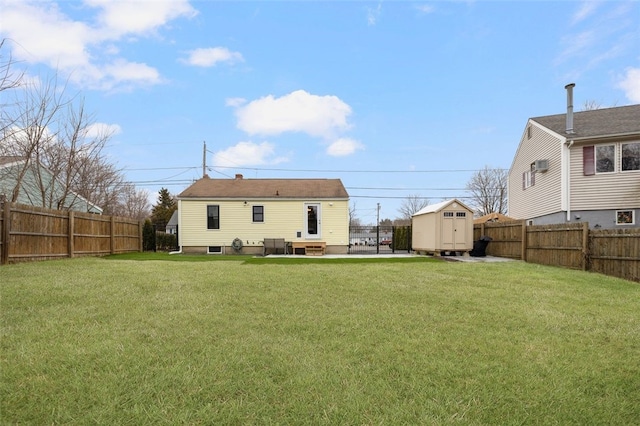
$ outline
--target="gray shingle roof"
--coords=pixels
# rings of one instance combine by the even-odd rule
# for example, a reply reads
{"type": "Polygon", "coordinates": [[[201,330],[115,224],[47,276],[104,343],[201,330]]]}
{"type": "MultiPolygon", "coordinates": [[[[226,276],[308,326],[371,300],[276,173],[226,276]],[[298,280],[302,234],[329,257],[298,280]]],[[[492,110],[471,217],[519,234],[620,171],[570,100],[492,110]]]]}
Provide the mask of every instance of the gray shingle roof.
{"type": "Polygon", "coordinates": [[[177,196],[181,198],[284,198],[307,199],[348,199],[348,194],[340,179],[246,179],[242,178],[228,179],[214,179],[203,177],[194,183],[177,196]]]}
{"type": "MultiPolygon", "coordinates": [[[[640,104],[628,106],[609,108],[578,112],[574,113],[574,133],[570,136],[575,139],[582,138],[591,138],[611,136],[619,136],[631,134],[640,134],[640,104]]],[[[557,133],[564,136],[569,136],[566,132],[566,113],[532,118],[530,119],[557,133]]]]}

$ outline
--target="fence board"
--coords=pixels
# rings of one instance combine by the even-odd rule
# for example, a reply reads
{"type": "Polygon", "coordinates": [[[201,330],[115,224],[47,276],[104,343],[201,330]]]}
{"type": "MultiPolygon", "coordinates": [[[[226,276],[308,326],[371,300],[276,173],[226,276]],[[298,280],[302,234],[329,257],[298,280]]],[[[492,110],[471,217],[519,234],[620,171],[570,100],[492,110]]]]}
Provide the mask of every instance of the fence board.
{"type": "Polygon", "coordinates": [[[590,230],[587,223],[548,225],[526,226],[524,221],[478,224],[474,225],[474,241],[484,235],[493,238],[487,249],[487,255],[520,259],[529,262],[576,269],[582,269],[630,280],[640,282],[640,228],[629,229],[590,230]],[[518,246],[522,247],[518,253],[518,246]]]}
{"type": "Polygon", "coordinates": [[[51,210],[31,206],[3,203],[0,213],[0,264],[31,260],[43,260],[82,255],[101,255],[137,251],[141,251],[142,243],[142,224],[135,219],[106,216],[78,212],[51,210]]]}
{"type": "Polygon", "coordinates": [[[522,259],[522,230],[524,225],[524,221],[509,221],[511,222],[486,223],[474,226],[474,240],[479,240],[481,236],[486,236],[492,239],[487,248],[487,255],[517,259],[522,259]]]}
{"type": "Polygon", "coordinates": [[[597,230],[591,231],[590,252],[590,270],[596,272],[640,282],[640,229],[622,229],[618,230],[597,230]]]}

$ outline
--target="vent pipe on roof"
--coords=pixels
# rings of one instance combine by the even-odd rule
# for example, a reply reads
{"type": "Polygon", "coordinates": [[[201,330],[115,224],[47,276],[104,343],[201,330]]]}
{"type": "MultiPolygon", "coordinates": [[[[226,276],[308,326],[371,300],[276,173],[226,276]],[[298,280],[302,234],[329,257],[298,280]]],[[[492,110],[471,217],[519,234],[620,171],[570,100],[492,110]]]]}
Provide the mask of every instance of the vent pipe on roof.
{"type": "Polygon", "coordinates": [[[567,93],[567,102],[566,125],[566,134],[574,134],[573,111],[573,88],[575,87],[575,83],[570,83],[565,86],[567,93]]]}

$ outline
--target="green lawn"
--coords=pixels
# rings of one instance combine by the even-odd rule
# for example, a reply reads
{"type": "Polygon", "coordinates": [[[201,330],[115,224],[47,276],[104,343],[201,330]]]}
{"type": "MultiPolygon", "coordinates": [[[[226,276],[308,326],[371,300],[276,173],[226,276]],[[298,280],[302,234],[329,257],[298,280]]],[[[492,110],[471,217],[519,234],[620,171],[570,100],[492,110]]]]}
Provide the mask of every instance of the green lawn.
{"type": "Polygon", "coordinates": [[[611,277],[523,263],[464,263],[427,260],[331,262],[305,259],[281,260],[200,256],[157,255],[79,259],[0,266],[1,338],[0,423],[5,424],[168,424],[377,424],[565,424],[632,425],[640,420],[640,285],[611,277]]]}

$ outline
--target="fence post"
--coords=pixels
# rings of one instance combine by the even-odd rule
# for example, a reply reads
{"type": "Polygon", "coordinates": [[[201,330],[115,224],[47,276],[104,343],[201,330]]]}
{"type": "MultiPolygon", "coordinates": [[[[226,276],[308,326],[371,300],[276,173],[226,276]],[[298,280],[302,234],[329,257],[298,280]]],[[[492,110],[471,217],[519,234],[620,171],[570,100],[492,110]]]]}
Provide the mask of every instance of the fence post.
{"type": "Polygon", "coordinates": [[[2,244],[0,247],[0,264],[6,264],[8,263],[10,244],[9,238],[10,234],[10,219],[11,203],[4,202],[3,207],[3,215],[2,228],[0,232],[2,232],[1,238],[2,240],[2,244]]]}
{"type": "Polygon", "coordinates": [[[116,236],[115,231],[116,226],[115,225],[116,221],[115,220],[115,216],[111,216],[110,225],[110,252],[112,255],[115,254],[116,249],[116,245],[115,236],[116,236]]]}
{"type": "Polygon", "coordinates": [[[75,256],[74,237],[75,230],[74,229],[75,215],[73,210],[69,210],[68,219],[68,247],[69,257],[72,258],[75,256]]]}
{"type": "Polygon", "coordinates": [[[139,248],[139,252],[141,253],[144,252],[143,234],[144,222],[143,220],[139,220],[138,225],[139,248]]]}
{"type": "Polygon", "coordinates": [[[528,244],[527,237],[527,227],[526,222],[524,219],[522,222],[521,220],[522,228],[522,235],[521,240],[522,238],[521,253],[521,260],[525,261],[526,263],[527,259],[527,248],[528,244]]]}
{"type": "Polygon", "coordinates": [[[582,268],[585,271],[589,270],[589,262],[590,258],[589,241],[590,233],[589,226],[588,222],[583,222],[583,231],[582,248],[582,252],[583,256],[582,263],[583,263],[582,268]]]}

